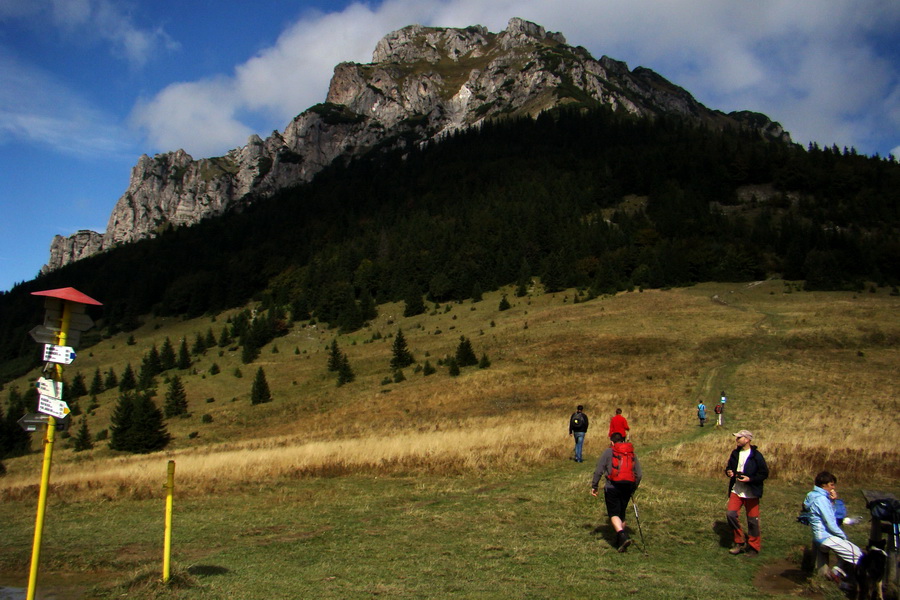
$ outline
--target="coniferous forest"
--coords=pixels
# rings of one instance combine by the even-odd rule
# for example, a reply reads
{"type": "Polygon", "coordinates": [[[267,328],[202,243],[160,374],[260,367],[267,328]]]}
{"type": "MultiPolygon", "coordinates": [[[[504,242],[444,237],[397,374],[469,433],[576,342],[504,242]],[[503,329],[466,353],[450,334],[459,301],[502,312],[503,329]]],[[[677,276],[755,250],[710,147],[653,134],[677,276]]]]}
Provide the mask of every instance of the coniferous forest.
{"type": "Polygon", "coordinates": [[[381,302],[403,300],[409,305],[423,298],[441,302],[471,298],[510,283],[522,289],[536,276],[546,292],[577,286],[592,296],[638,287],[681,286],[703,281],[749,281],[775,275],[803,282],[807,289],[861,289],[866,285],[897,286],[900,281],[900,165],[892,158],[863,156],[852,149],[808,147],[763,140],[756,131],[710,130],[673,118],[637,119],[605,109],[589,111],[561,109],[530,119],[493,122],[421,148],[375,152],[348,165],[333,165],[312,182],[245,205],[239,211],[90,257],[14,288],[0,298],[0,382],[36,364],[35,345],[26,332],[39,322],[43,308],[30,291],[72,286],[104,303],[96,336],[134,328],[142,314],[198,316],[260,299],[298,319],[312,318],[349,332],[362,326],[381,302]]]}

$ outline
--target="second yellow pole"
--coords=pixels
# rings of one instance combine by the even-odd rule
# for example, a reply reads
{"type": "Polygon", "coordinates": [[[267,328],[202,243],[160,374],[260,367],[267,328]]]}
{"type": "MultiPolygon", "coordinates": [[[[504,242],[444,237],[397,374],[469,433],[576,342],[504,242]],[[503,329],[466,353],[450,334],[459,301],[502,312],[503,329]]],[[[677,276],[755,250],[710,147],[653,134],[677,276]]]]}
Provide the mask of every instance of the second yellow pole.
{"type": "Polygon", "coordinates": [[[165,529],[164,542],[163,573],[163,582],[168,582],[170,578],[172,529],[173,503],[174,483],[175,461],[169,460],[167,470],[166,497],[165,529]]]}

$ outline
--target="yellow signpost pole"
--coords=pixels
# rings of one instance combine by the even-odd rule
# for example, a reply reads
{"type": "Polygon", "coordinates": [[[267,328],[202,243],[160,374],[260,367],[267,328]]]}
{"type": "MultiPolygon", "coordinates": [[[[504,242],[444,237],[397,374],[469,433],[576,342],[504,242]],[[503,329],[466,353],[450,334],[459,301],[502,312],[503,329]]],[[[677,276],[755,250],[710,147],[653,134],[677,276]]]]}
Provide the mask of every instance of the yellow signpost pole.
{"type": "Polygon", "coordinates": [[[170,578],[171,556],[172,526],[174,483],[175,461],[169,460],[167,470],[165,526],[164,543],[163,572],[163,582],[168,582],[170,578]]]}
{"type": "MultiPolygon", "coordinates": [[[[35,528],[28,586],[26,600],[33,600],[35,596],[45,513],[56,427],[56,421],[53,416],[49,416],[45,431],[44,448],[44,454],[35,528]]],[[[65,346],[67,339],[69,326],[71,319],[71,302],[64,302],[62,320],[58,337],[58,345],[65,346]]],[[[56,371],[57,381],[62,381],[63,365],[56,364],[56,371]]]]}
{"type": "MultiPolygon", "coordinates": [[[[56,350],[66,350],[70,353],[61,360],[71,362],[75,356],[67,346],[70,335],[70,329],[74,329],[75,334],[90,328],[94,323],[83,312],[83,305],[101,305],[101,303],[72,288],[62,288],[31,293],[33,295],[47,297],[45,305],[48,309],[45,318],[45,323],[53,322],[49,325],[39,326],[30,332],[38,343],[48,343],[46,337],[56,330],[56,350]],[[76,306],[80,309],[77,321],[73,322],[73,310],[76,306]],[[60,303],[63,311],[59,312],[60,303]]],[[[50,358],[50,362],[55,362],[55,379],[59,384],[59,390],[49,395],[49,408],[44,405],[45,399],[42,395],[39,401],[39,410],[47,416],[44,443],[44,454],[28,586],[26,600],[34,600],[36,590],[44,522],[46,509],[53,449],[57,427],[57,416],[62,419],[68,416],[69,410],[63,399],[62,390],[63,367],[59,358],[50,358]]],[[[73,346],[77,344],[78,335],[73,335],[73,346]]],[[[51,349],[48,345],[45,349],[45,358],[51,349]]],[[[42,379],[38,380],[39,387],[42,379]]]]}

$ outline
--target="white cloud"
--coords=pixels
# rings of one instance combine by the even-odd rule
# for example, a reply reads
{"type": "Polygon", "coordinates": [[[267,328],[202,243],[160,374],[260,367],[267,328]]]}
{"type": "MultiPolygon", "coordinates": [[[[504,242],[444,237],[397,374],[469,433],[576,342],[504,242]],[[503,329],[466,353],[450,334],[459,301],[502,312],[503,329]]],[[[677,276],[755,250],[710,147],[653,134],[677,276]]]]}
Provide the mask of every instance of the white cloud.
{"type": "Polygon", "coordinates": [[[127,129],[119,126],[113,116],[100,111],[75,92],[61,84],[50,75],[6,56],[0,54],[0,81],[4,82],[0,89],[0,145],[13,141],[26,142],[49,147],[64,153],[77,156],[110,156],[129,151],[132,136],[127,129]]]}
{"type": "Polygon", "coordinates": [[[495,0],[385,0],[379,4],[354,4],[337,13],[309,13],[285,29],[275,44],[235,67],[233,73],[213,79],[174,84],[136,106],[132,116],[161,151],[182,147],[200,155],[219,153],[243,144],[250,129],[248,115],[275,121],[281,129],[290,118],[324,99],[334,65],[345,60],[368,62],[377,40],[390,31],[409,24],[463,27],[481,23],[494,32],[503,29],[510,17],[522,17],[564,34],[572,45],[584,45],[596,58],[604,54],[636,66],[647,66],[688,91],[713,109],[762,111],[783,124],[801,144],[808,140],[857,146],[874,153],[872,133],[882,123],[880,144],[885,147],[896,146],[897,140],[884,141],[885,128],[896,136],[900,128],[896,98],[900,95],[900,70],[898,56],[888,57],[870,40],[879,36],[895,38],[900,25],[900,4],[892,0],[825,0],[813,3],[798,3],[794,0],[762,0],[752,3],[724,3],[719,0],[696,0],[674,3],[669,0],[636,0],[626,3],[610,0],[495,0]]]}
{"type": "Polygon", "coordinates": [[[162,28],[142,28],[137,25],[119,0],[0,0],[0,19],[28,19],[43,30],[49,23],[56,31],[79,41],[97,41],[109,44],[115,56],[125,60],[133,67],[138,68],[144,66],[156,52],[176,50],[179,46],[162,28]]]}

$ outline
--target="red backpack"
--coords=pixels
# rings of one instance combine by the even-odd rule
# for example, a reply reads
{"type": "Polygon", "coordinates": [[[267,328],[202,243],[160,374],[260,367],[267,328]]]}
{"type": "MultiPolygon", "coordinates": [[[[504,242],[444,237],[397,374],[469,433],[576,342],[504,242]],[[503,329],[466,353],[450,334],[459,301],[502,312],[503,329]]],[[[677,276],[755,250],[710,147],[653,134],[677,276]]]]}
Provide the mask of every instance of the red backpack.
{"type": "Polygon", "coordinates": [[[635,460],[635,456],[632,444],[628,442],[612,443],[612,466],[609,475],[606,477],[611,481],[626,481],[635,482],[634,464],[635,460]]]}

